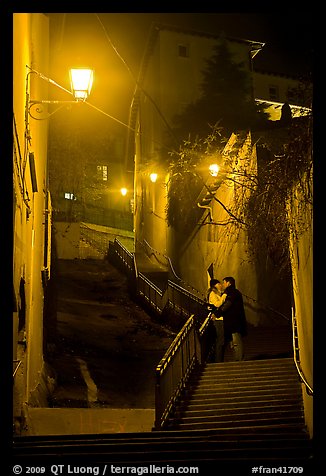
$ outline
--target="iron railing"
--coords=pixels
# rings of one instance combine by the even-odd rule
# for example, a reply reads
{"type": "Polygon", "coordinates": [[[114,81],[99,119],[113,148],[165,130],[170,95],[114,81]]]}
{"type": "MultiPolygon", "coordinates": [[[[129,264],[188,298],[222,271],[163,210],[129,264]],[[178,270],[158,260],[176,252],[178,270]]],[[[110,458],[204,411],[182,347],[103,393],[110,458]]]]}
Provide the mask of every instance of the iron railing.
{"type": "Polygon", "coordinates": [[[148,305],[156,311],[161,314],[164,308],[164,302],[163,298],[165,293],[164,293],[143,274],[138,272],[137,281],[137,291],[138,295],[142,297],[148,305]]]}
{"type": "Polygon", "coordinates": [[[199,351],[200,349],[200,354],[199,358],[202,365],[209,360],[212,355],[215,343],[216,337],[215,330],[212,323],[212,313],[209,313],[206,318],[200,326],[198,330],[198,337],[200,346],[199,351]]]}
{"type": "Polygon", "coordinates": [[[123,272],[127,272],[130,278],[136,281],[135,285],[137,294],[144,302],[161,315],[168,306],[187,318],[192,314],[201,315],[201,311],[203,310],[204,300],[170,280],[168,280],[164,292],[142,273],[137,268],[137,264],[135,259],[135,255],[127,250],[117,238],[114,241],[109,243],[109,254],[110,258],[123,272]]]}
{"type": "Polygon", "coordinates": [[[168,349],[156,368],[155,407],[155,429],[160,430],[165,424],[170,417],[175,407],[176,402],[181,395],[193,370],[199,362],[198,357],[198,345],[199,345],[194,316],[190,316],[168,349]]]}
{"type": "Polygon", "coordinates": [[[292,308],[292,327],[293,345],[293,349],[294,361],[299,377],[301,381],[305,386],[308,395],[313,396],[313,389],[309,384],[305,376],[301,366],[300,356],[300,352],[298,334],[296,318],[293,306],[292,308]]]}

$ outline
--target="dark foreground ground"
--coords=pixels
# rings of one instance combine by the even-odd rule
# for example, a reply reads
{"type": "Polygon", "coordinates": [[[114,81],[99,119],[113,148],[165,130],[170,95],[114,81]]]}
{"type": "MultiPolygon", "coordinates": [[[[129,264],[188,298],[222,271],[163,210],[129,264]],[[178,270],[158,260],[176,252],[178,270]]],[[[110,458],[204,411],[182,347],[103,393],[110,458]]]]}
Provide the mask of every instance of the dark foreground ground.
{"type": "Polygon", "coordinates": [[[156,322],[137,303],[132,300],[128,292],[126,277],[106,260],[58,260],[54,281],[57,299],[56,321],[52,326],[53,335],[47,340],[51,342],[47,355],[47,361],[53,372],[54,389],[49,402],[49,407],[154,408],[155,388],[155,368],[175,336],[174,332],[156,322]]]}

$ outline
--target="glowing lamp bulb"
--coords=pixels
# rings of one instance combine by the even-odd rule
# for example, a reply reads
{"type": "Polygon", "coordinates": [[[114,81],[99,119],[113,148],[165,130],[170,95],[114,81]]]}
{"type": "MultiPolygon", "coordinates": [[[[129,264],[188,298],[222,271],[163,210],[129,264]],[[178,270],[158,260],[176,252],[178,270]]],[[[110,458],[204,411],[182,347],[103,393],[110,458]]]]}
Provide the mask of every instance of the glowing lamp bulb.
{"type": "Polygon", "coordinates": [[[70,76],[71,88],[75,99],[81,101],[85,101],[90,93],[92,87],[93,81],[94,72],[90,69],[78,68],[74,68],[70,70],[70,76]]]}
{"type": "Polygon", "coordinates": [[[219,166],[216,164],[211,164],[209,167],[209,169],[211,176],[216,177],[218,174],[219,170],[219,166]]]}

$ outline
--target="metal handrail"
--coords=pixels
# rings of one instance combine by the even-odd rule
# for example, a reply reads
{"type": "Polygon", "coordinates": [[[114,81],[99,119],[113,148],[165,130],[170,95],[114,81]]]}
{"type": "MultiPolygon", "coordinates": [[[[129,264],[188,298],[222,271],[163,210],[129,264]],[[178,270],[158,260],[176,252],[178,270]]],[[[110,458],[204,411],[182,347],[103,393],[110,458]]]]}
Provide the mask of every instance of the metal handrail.
{"type": "Polygon", "coordinates": [[[307,391],[308,395],[313,396],[313,389],[309,384],[307,380],[301,367],[299,341],[297,333],[297,326],[296,319],[294,311],[294,309],[292,306],[292,328],[293,348],[294,362],[300,379],[305,386],[307,391]]]}
{"type": "Polygon", "coordinates": [[[191,286],[180,278],[176,273],[173,266],[172,261],[170,257],[160,252],[151,246],[147,241],[148,240],[143,239],[143,242],[140,242],[141,245],[144,246],[144,243],[152,252],[152,253],[158,262],[159,262],[157,255],[159,255],[163,257],[167,262],[173,274],[177,281],[181,283],[186,285],[196,292],[198,293],[199,291],[191,286]]]}
{"type": "Polygon", "coordinates": [[[163,298],[163,294],[161,290],[154,284],[143,274],[139,271],[137,278],[137,292],[156,310],[161,313],[163,309],[162,302],[163,298]]]}
{"type": "Polygon", "coordinates": [[[132,273],[136,280],[137,286],[137,291],[145,300],[149,304],[158,312],[162,313],[167,304],[180,311],[184,314],[188,316],[198,311],[198,307],[204,304],[204,300],[177,284],[169,280],[168,279],[167,287],[164,292],[162,291],[142,273],[137,268],[135,255],[128,251],[116,237],[113,244],[114,252],[114,256],[119,260],[119,264],[122,264],[132,273]]]}
{"type": "Polygon", "coordinates": [[[212,322],[213,313],[210,312],[201,325],[198,330],[198,336],[200,344],[200,360],[201,364],[207,362],[213,351],[214,346],[215,342],[215,334],[210,332],[210,326],[212,322]]]}
{"type": "Polygon", "coordinates": [[[198,362],[198,341],[194,317],[191,315],[175,338],[156,368],[155,373],[156,377],[155,398],[155,429],[158,430],[162,428],[170,416],[175,406],[176,401],[180,396],[193,370],[198,362]]]}
{"type": "Polygon", "coordinates": [[[13,360],[13,365],[15,366],[13,372],[13,377],[14,379],[16,375],[19,368],[22,363],[22,361],[20,360],[13,360]]]}

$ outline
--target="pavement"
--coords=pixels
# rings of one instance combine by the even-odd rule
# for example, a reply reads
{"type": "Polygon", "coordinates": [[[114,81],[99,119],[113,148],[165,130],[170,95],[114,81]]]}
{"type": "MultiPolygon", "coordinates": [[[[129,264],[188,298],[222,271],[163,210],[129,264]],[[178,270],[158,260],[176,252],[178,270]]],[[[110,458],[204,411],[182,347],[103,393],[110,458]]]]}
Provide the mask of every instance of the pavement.
{"type": "Polygon", "coordinates": [[[28,425],[29,429],[27,434],[38,436],[61,435],[125,433],[150,432],[154,426],[155,417],[155,413],[154,409],[142,409],[100,408],[95,409],[89,408],[85,409],[77,408],[30,408],[28,412],[29,418],[28,425]]]}

